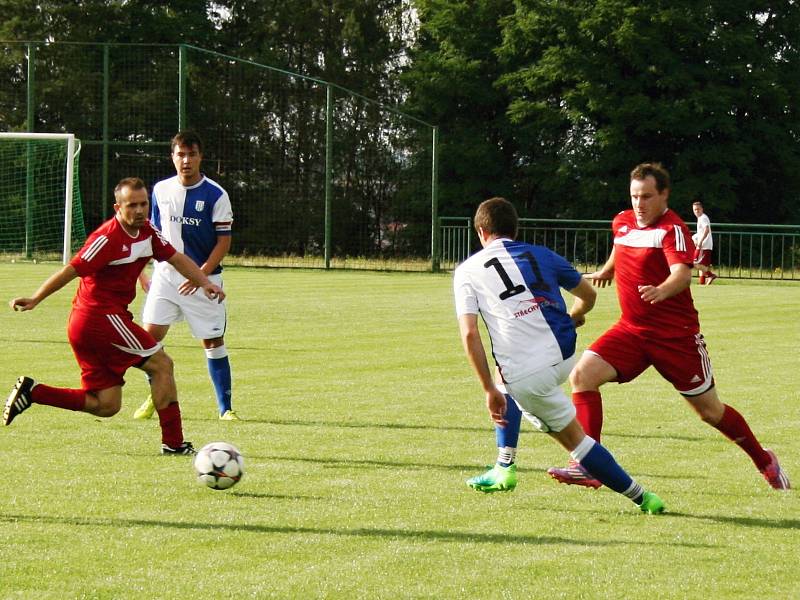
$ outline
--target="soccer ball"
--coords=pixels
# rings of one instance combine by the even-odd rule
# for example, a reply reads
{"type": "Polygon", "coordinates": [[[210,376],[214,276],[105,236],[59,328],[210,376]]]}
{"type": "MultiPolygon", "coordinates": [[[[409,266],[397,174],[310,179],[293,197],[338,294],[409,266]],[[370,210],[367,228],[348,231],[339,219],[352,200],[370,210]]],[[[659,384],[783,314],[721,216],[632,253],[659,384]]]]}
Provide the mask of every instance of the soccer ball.
{"type": "Polygon", "coordinates": [[[193,461],[193,466],[196,472],[198,482],[216,490],[223,490],[234,486],[244,476],[243,463],[243,457],[236,447],[226,442],[212,442],[201,448],[196,455],[193,461]]]}

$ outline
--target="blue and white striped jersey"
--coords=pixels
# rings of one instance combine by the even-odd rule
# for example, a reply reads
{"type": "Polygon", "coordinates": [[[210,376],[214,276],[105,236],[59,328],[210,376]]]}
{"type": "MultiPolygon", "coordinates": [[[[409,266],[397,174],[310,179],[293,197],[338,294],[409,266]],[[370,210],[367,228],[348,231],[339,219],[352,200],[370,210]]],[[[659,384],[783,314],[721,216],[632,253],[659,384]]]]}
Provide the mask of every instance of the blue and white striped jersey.
{"type": "MultiPolygon", "coordinates": [[[[177,250],[189,256],[196,264],[201,265],[205,262],[216,244],[218,236],[231,235],[231,226],[233,218],[230,200],[226,191],[218,184],[205,176],[195,185],[188,187],[182,185],[176,176],[155,183],[153,190],[151,208],[151,222],[177,250]]],[[[212,274],[220,273],[223,267],[219,265],[212,274]]]]}
{"type": "Polygon", "coordinates": [[[491,341],[493,355],[505,382],[517,381],[539,370],[559,363],[575,354],[577,335],[559,288],[570,290],[580,285],[581,276],[567,260],[545,247],[501,238],[495,240],[457,267],[454,277],[454,292],[457,315],[480,314],[486,325],[491,341]]]}

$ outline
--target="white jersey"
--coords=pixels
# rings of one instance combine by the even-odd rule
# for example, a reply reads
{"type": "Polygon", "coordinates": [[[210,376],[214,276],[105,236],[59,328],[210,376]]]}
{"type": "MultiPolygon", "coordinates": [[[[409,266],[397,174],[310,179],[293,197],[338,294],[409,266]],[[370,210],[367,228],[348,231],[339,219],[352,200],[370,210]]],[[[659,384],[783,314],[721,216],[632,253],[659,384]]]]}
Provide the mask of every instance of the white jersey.
{"type": "Polygon", "coordinates": [[[696,247],[705,228],[709,229],[708,234],[702,244],[702,246],[697,249],[708,250],[713,250],[713,238],[710,227],[711,226],[710,219],[706,213],[704,213],[697,218],[697,227],[696,232],[692,237],[696,247]]]}
{"type": "MultiPolygon", "coordinates": [[[[184,187],[176,175],[156,183],[153,189],[151,211],[151,221],[177,250],[187,255],[199,266],[206,261],[217,242],[219,236],[231,235],[231,225],[233,218],[230,200],[224,189],[215,182],[204,176],[196,185],[184,187]]],[[[163,266],[159,264],[155,270],[177,275],[172,265],[163,266]]],[[[218,274],[223,269],[220,264],[212,274],[218,274]]]]}
{"type": "Polygon", "coordinates": [[[504,239],[497,239],[458,266],[454,276],[454,295],[457,315],[480,314],[486,325],[490,336],[493,355],[505,382],[512,383],[538,371],[558,364],[574,355],[576,343],[576,331],[559,288],[570,290],[580,285],[581,276],[567,260],[545,247],[504,239]]]}

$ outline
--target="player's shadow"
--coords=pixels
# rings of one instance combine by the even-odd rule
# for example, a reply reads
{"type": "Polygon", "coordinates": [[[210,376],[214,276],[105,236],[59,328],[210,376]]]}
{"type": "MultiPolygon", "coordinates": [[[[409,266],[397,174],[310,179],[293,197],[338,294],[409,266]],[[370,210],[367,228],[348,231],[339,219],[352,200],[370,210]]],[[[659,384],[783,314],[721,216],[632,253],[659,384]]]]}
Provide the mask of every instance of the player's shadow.
{"type": "Polygon", "coordinates": [[[800,519],[783,519],[744,517],[713,515],[702,515],[668,511],[664,516],[683,518],[702,521],[706,521],[728,525],[735,525],[747,527],[800,530],[800,519]]]}
{"type": "MultiPolygon", "coordinates": [[[[469,426],[444,426],[437,424],[413,424],[378,422],[374,423],[366,422],[333,421],[301,420],[260,419],[249,417],[240,423],[244,425],[253,424],[283,426],[318,427],[350,428],[359,429],[380,429],[448,431],[492,433],[494,429],[491,423],[481,427],[469,426]]],[[[198,419],[184,418],[184,421],[193,420],[201,421],[215,419],[204,418],[198,419]]],[[[525,431],[523,426],[523,433],[531,433],[525,431]]]]}
{"type": "MultiPolygon", "coordinates": [[[[572,538],[557,536],[542,536],[503,533],[431,530],[370,528],[347,529],[343,528],[301,527],[251,524],[211,523],[117,518],[65,517],[53,517],[45,515],[23,515],[9,514],[0,516],[0,523],[28,522],[41,524],[120,528],[126,530],[132,527],[168,528],[182,530],[206,530],[274,534],[331,535],[347,537],[383,539],[399,539],[459,543],[473,543],[511,545],[570,545],[586,547],[631,546],[642,546],[651,547],[660,543],[649,540],[643,541],[627,539],[595,541],[582,538],[572,538]]],[[[717,547],[710,544],[669,541],[662,545],[710,549],[717,547]]]]}
{"type": "MultiPolygon", "coordinates": [[[[351,468],[355,466],[365,466],[408,469],[428,469],[448,471],[468,472],[480,470],[484,465],[476,463],[467,465],[405,462],[363,459],[347,459],[279,456],[275,455],[256,455],[248,454],[248,460],[262,460],[272,462],[278,461],[303,462],[330,468],[351,468]]],[[[526,467],[517,469],[521,473],[532,472],[545,472],[545,469],[526,467]]]]}

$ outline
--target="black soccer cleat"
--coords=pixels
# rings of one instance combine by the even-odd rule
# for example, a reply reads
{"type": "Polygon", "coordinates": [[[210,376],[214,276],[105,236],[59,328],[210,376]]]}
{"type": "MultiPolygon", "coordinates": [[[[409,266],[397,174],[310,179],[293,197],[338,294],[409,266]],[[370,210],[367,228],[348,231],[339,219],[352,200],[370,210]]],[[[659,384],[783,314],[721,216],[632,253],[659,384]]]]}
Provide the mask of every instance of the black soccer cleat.
{"type": "Polygon", "coordinates": [[[179,446],[174,448],[162,443],[161,450],[161,455],[193,455],[197,453],[193,446],[191,442],[185,441],[179,446]]]}
{"type": "Polygon", "coordinates": [[[3,412],[3,425],[9,426],[15,417],[29,408],[32,404],[31,391],[36,382],[33,379],[25,376],[20,376],[6,401],[3,412]]]}

